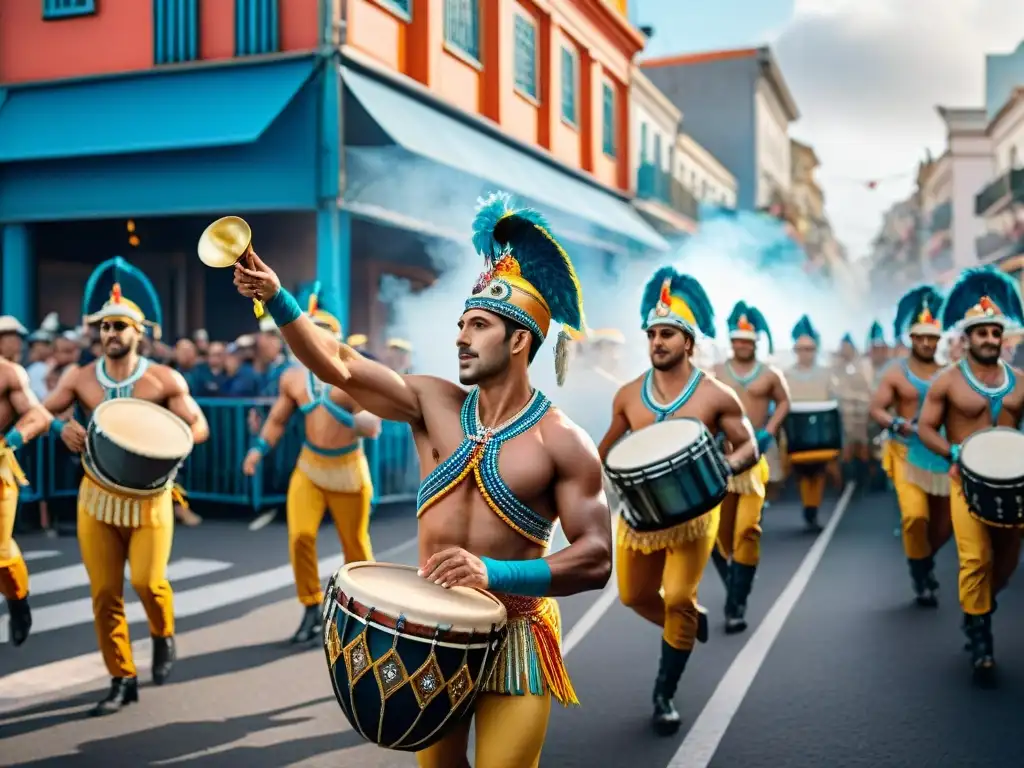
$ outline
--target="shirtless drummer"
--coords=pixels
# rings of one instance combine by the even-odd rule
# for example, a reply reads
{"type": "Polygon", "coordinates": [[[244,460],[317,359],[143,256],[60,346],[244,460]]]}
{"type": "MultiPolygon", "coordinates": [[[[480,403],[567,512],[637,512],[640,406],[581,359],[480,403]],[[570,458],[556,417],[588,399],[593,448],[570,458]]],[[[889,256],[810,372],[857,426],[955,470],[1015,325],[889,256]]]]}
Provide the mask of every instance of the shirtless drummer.
{"type": "Polygon", "coordinates": [[[781,371],[757,360],[757,342],[762,333],[766,338],[769,355],[774,352],[771,334],[765,318],[757,308],[739,301],[728,318],[729,331],[733,354],[731,359],[715,367],[716,379],[736,392],[754,429],[761,458],[753,468],[729,479],[729,496],[722,502],[718,538],[718,551],[726,562],[726,632],[730,634],[744,631],[748,625],[745,619],[746,604],[760,559],[761,517],[765,501],[766,485],[772,478],[770,455],[778,467],[778,450],[774,443],[779,430],[789,411],[788,387],[781,371]]]}
{"type": "MultiPolygon", "coordinates": [[[[642,324],[648,338],[651,370],[620,388],[614,400],[611,426],[598,447],[602,461],[622,436],[670,418],[690,417],[701,420],[713,434],[723,433],[734,449],[726,459],[733,468],[751,465],[758,447],[738,396],[730,388],[694,366],[691,359],[697,334],[714,337],[714,314],[707,295],[698,280],[665,267],[657,271],[646,286],[641,306],[642,324]]],[[[638,533],[620,520],[617,527],[616,552],[618,587],[621,601],[645,619],[663,628],[659,669],[654,687],[652,724],[657,734],[670,736],[679,730],[682,720],[672,701],[697,639],[707,640],[706,618],[697,602],[699,584],[716,542],[721,512],[717,507],[704,515],[663,531],[638,533]]]]}
{"type": "MultiPolygon", "coordinates": [[[[152,672],[154,685],[164,684],[175,661],[173,595],[166,575],[173,539],[173,488],[155,496],[135,497],[107,486],[86,469],[78,494],[77,533],[83,562],[89,577],[98,645],[112,681],[109,694],[92,709],[92,715],[109,715],[138,700],[138,683],[124,607],[124,570],[128,562],[131,582],[145,610],[153,645],[152,672]],[[113,510],[136,509],[137,514],[114,517],[113,510]]],[[[103,356],[89,364],[69,370],[43,403],[50,413],[63,413],[77,403],[87,415],[105,400],[130,396],[162,405],[190,425],[196,445],[208,438],[208,425],[180,373],[166,366],[154,363],[139,355],[138,346],[147,326],[159,327],[148,320],[139,305],[121,294],[121,283],[131,283],[139,299],[152,294],[146,276],[123,260],[113,264],[117,280],[107,301],[85,320],[99,326],[103,356]]],[[[50,430],[75,454],[84,452],[86,429],[76,421],[54,419],[50,430]]],[[[90,310],[91,297],[87,295],[84,304],[90,310]]]]}
{"type": "Polygon", "coordinates": [[[52,417],[41,405],[32,390],[25,370],[18,364],[0,358],[0,430],[10,428],[0,439],[0,592],[6,600],[9,614],[11,643],[15,646],[23,645],[29,634],[32,622],[28,598],[29,594],[29,575],[25,561],[13,536],[20,487],[29,484],[20,467],[15,454],[32,437],[49,429],[52,417]]]}
{"type": "Polygon", "coordinates": [[[963,624],[976,678],[986,682],[994,672],[992,616],[996,609],[995,596],[1007,585],[1019,562],[1022,530],[989,526],[975,518],[969,510],[960,479],[958,462],[961,443],[973,434],[996,425],[1017,428],[1024,412],[1024,376],[1000,359],[1004,327],[1024,323],[1024,307],[1014,278],[993,268],[973,268],[964,271],[947,296],[941,314],[944,329],[957,329],[964,335],[964,358],[938,375],[928,391],[918,422],[918,435],[926,447],[951,461],[950,513],[959,559],[959,598],[964,617],[963,624]]]}
{"type": "MultiPolygon", "coordinates": [[[[528,367],[547,337],[551,320],[578,331],[583,322],[580,286],[569,259],[539,213],[512,208],[509,197],[499,193],[481,203],[473,228],[473,245],[486,259],[487,271],[480,277],[459,319],[456,342],[462,387],[436,377],[396,374],[319,331],[280,284],[276,275],[255,255],[236,267],[235,283],[243,295],[264,300],[296,357],[323,381],[345,390],[364,408],[384,419],[411,423],[423,473],[419,496],[419,560],[422,576],[445,586],[479,587],[496,592],[508,610],[510,640],[476,703],[476,768],[539,766],[552,700],[575,705],[576,697],[559,652],[560,616],[553,597],[603,588],[610,576],[612,564],[610,515],[603,491],[602,469],[591,440],[529,383],[528,367]],[[571,545],[545,557],[556,518],[571,545]]],[[[469,722],[417,756],[418,765],[431,768],[467,767],[469,722]]],[[[559,381],[565,373],[567,334],[560,332],[555,357],[559,381]]]]}

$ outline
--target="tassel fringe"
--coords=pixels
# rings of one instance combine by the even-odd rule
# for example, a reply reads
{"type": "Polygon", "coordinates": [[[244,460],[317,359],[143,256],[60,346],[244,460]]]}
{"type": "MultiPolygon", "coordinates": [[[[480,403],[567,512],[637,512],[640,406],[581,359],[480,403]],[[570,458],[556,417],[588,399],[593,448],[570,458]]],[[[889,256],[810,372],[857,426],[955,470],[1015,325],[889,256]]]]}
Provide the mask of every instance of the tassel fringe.
{"type": "Polygon", "coordinates": [[[629,550],[649,554],[716,535],[718,526],[720,508],[717,507],[709,512],[695,519],[661,531],[645,532],[636,531],[620,520],[616,528],[617,545],[629,550]]]}

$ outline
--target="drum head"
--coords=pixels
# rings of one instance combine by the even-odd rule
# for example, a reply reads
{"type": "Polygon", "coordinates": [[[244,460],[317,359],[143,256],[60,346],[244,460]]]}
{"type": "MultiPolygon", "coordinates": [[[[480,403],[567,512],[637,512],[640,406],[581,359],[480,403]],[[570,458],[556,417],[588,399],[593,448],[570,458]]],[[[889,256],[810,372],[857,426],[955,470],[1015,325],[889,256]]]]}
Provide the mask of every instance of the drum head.
{"type": "Polygon", "coordinates": [[[839,410],[838,401],[833,400],[831,401],[815,401],[791,402],[790,407],[790,413],[802,414],[807,413],[822,413],[839,410]]]}
{"type": "Polygon", "coordinates": [[[668,459],[699,440],[707,431],[703,423],[693,418],[679,418],[656,423],[626,436],[611,448],[605,463],[609,470],[627,471],[646,467],[668,459]]]}
{"type": "Polygon", "coordinates": [[[92,423],[110,440],[134,455],[156,459],[171,460],[185,457],[191,452],[194,442],[191,430],[185,422],[163,406],[144,400],[132,398],[119,398],[101,403],[93,412],[92,423]]]}
{"type": "Polygon", "coordinates": [[[415,567],[382,563],[360,562],[343,566],[336,575],[335,583],[346,595],[365,605],[396,617],[403,614],[409,622],[428,626],[449,624],[454,631],[465,632],[489,633],[494,625],[504,626],[506,622],[506,609],[497,599],[482,591],[461,587],[446,589],[419,576],[415,567]]]}
{"type": "Polygon", "coordinates": [[[967,470],[981,478],[997,481],[1006,481],[1024,478],[1024,433],[1005,427],[1000,427],[983,430],[967,438],[961,446],[960,461],[967,470]]]}

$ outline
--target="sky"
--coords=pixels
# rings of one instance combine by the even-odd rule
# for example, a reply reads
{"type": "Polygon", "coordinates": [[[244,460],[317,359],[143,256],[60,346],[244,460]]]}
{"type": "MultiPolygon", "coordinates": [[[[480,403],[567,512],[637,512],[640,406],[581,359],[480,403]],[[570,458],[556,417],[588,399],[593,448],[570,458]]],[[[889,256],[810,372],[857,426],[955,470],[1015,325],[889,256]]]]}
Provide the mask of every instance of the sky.
{"type": "Polygon", "coordinates": [[[1024,38],[1024,0],[702,0],[630,0],[630,15],[635,24],[654,26],[655,34],[641,58],[679,53],[770,44],[803,117],[791,127],[791,136],[812,145],[822,163],[817,176],[825,192],[827,213],[837,236],[855,260],[867,254],[887,208],[912,192],[917,165],[929,149],[937,157],[945,150],[945,132],[935,106],[980,107],[984,104],[984,54],[1011,52],[1024,38]],[[866,184],[873,180],[880,182],[873,191],[866,184]]]}

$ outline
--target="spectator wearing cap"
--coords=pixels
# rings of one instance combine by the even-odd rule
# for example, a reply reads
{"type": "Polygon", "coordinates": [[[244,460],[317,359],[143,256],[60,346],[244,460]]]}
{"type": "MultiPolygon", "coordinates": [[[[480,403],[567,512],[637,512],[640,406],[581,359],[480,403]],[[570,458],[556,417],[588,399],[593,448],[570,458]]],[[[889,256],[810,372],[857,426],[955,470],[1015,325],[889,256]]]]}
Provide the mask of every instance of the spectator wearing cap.
{"type": "Polygon", "coordinates": [[[410,341],[400,338],[394,337],[387,340],[387,365],[396,372],[403,375],[412,373],[412,354],[413,348],[410,341]]]}
{"type": "Polygon", "coordinates": [[[244,398],[258,397],[261,386],[261,377],[251,363],[255,346],[255,339],[249,335],[240,337],[226,348],[225,367],[227,378],[222,391],[225,396],[244,398]]]}
{"type": "Polygon", "coordinates": [[[28,331],[17,318],[11,315],[2,315],[0,319],[0,357],[9,361],[20,364],[22,360],[24,337],[28,335],[28,331]]]}
{"type": "Polygon", "coordinates": [[[378,360],[369,350],[368,345],[368,337],[362,333],[356,333],[350,335],[346,341],[347,345],[351,347],[367,358],[373,360],[378,360]]]}
{"type": "Polygon", "coordinates": [[[291,365],[283,352],[284,345],[278,329],[272,318],[267,314],[259,322],[259,332],[256,337],[254,354],[252,360],[252,366],[260,378],[260,386],[259,397],[276,397],[279,392],[279,381],[281,374],[291,365]]]}
{"type": "Polygon", "coordinates": [[[28,350],[25,368],[31,390],[40,400],[44,399],[48,391],[46,384],[46,378],[50,368],[50,362],[53,351],[53,335],[48,331],[40,328],[27,336],[28,350]]]}

